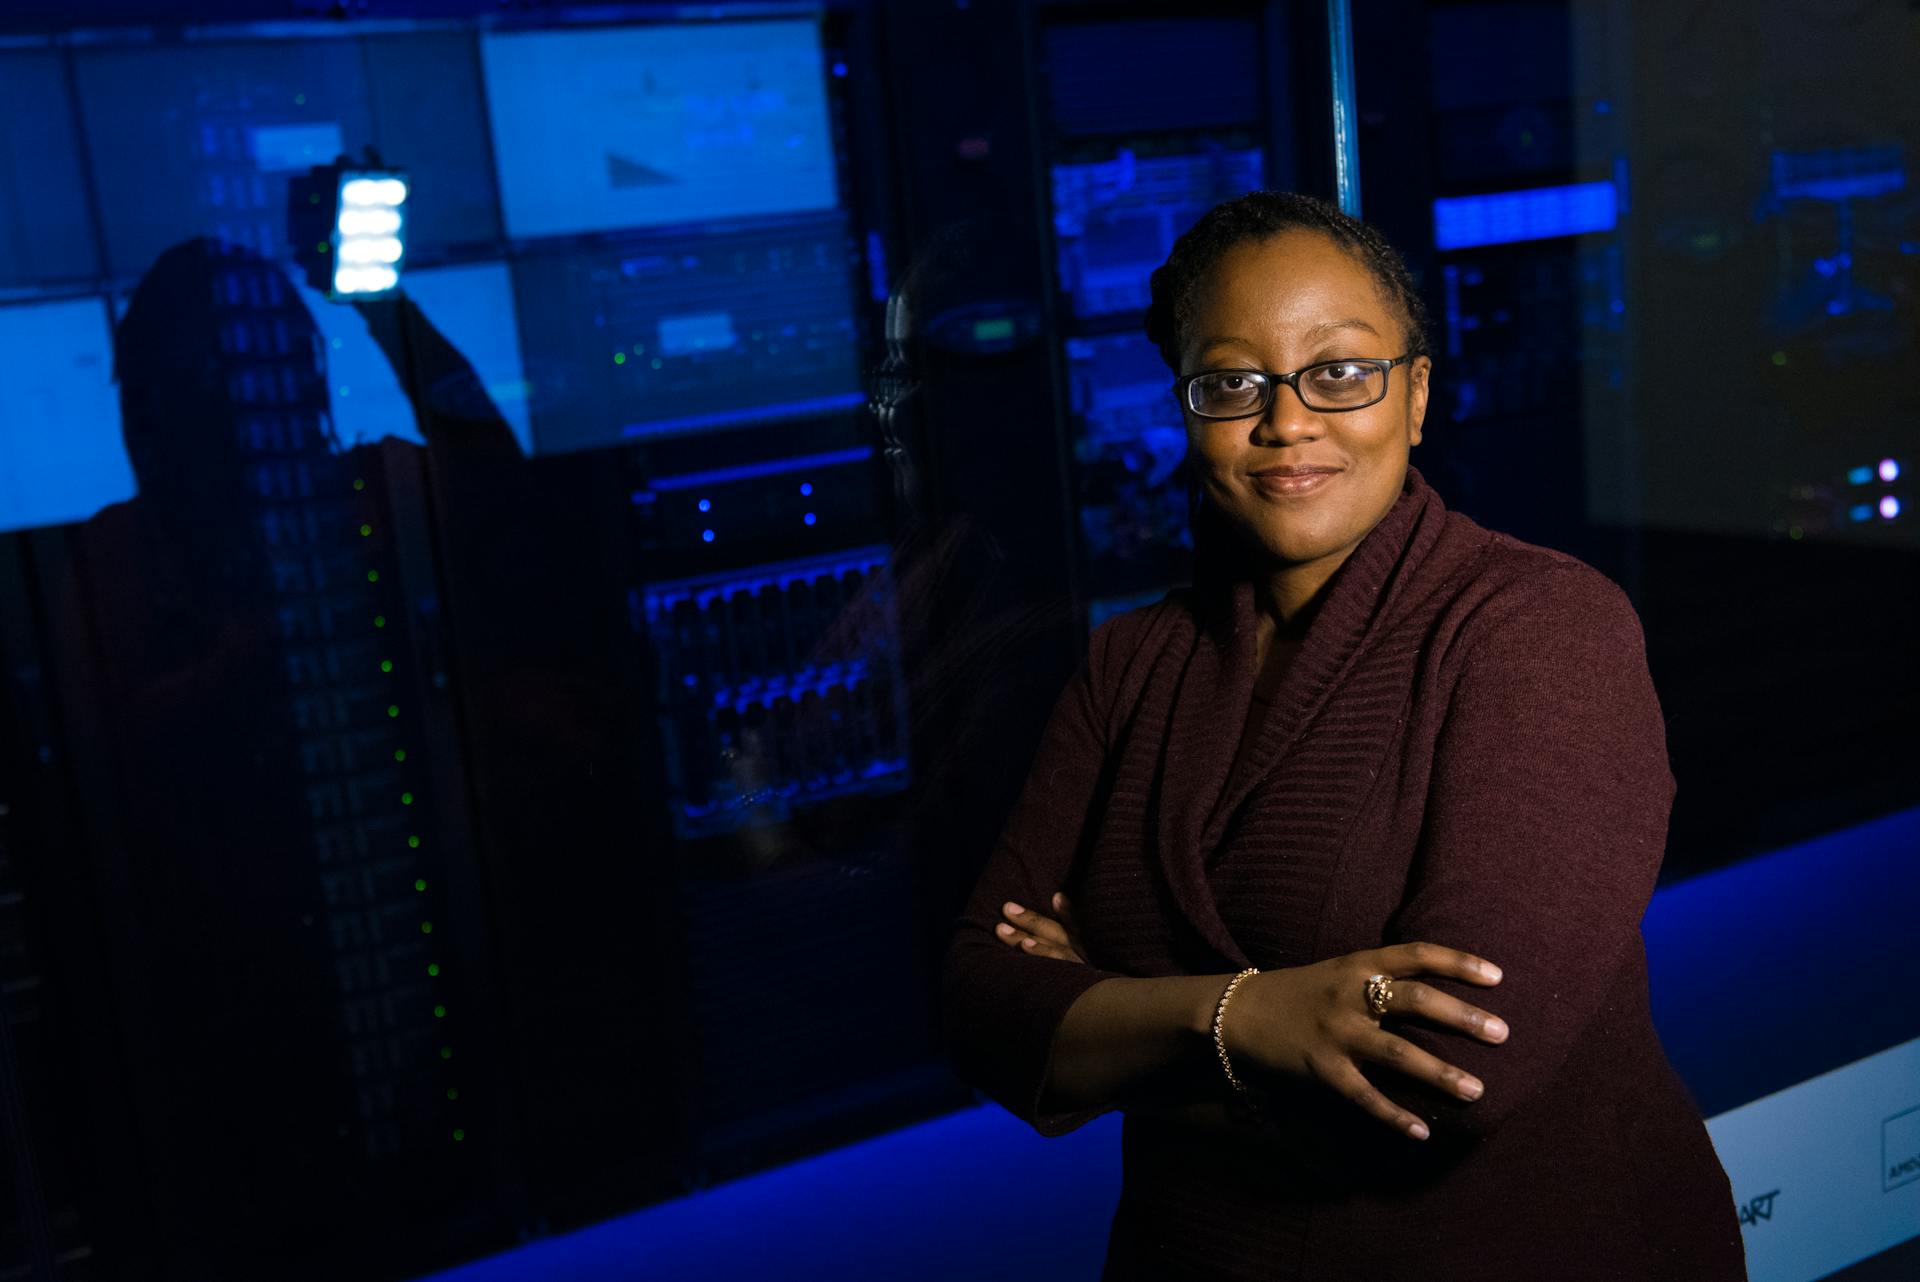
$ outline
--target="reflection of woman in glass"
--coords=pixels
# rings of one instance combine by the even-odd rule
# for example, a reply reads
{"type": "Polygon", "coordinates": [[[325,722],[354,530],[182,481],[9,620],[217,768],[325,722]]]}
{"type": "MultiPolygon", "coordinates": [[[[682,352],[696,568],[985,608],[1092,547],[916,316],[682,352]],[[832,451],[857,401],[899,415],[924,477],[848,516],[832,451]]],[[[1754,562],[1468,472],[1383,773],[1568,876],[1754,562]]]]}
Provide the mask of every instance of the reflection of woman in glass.
{"type": "Polygon", "coordinates": [[[1176,375],[1196,489],[1196,584],[1097,627],[1086,660],[1055,706],[1026,787],[955,930],[944,972],[946,1030],[962,1074],[1047,1136],[1122,1109],[1124,1188],[1110,1236],[1106,1278],[1744,1278],[1733,1196],[1694,1102],[1667,1062],[1650,1019],[1640,920],[1657,878],[1674,786],[1637,616],[1623,592],[1583,561],[1494,532],[1448,511],[1408,458],[1421,436],[1430,369],[1422,306],[1400,259],[1375,232],[1316,200],[1261,191],[1217,207],[1180,240],[1153,280],[1148,330],[1176,375]]]}

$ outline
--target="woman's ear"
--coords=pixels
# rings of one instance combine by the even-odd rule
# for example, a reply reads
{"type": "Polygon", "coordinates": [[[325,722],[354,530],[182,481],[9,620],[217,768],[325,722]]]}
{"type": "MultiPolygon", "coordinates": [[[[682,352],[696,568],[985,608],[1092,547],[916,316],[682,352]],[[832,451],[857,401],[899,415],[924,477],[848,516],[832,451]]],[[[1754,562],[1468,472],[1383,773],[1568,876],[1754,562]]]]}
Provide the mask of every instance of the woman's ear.
{"type": "Polygon", "coordinates": [[[1409,446],[1421,444],[1422,430],[1429,397],[1429,382],[1432,363],[1430,356],[1422,355],[1409,364],[1409,446]]]}

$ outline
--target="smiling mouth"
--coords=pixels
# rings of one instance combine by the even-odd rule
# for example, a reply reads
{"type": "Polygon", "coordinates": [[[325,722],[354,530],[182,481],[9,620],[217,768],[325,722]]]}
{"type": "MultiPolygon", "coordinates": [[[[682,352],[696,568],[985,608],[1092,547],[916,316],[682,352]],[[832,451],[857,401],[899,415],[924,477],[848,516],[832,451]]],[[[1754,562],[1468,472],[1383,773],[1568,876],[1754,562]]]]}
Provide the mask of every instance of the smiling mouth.
{"type": "Polygon", "coordinates": [[[1271,497],[1288,497],[1312,493],[1322,488],[1338,475],[1339,471],[1313,471],[1296,474],[1288,474],[1271,472],[1251,475],[1249,479],[1258,492],[1271,497]]]}

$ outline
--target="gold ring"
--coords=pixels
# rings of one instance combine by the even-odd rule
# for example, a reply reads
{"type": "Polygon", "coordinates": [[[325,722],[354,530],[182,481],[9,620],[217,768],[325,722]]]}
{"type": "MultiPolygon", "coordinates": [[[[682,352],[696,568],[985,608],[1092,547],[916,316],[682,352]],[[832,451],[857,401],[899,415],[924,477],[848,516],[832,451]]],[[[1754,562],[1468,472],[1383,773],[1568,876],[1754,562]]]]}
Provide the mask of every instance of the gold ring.
{"type": "Polygon", "coordinates": [[[1369,1009],[1376,1016],[1384,1016],[1388,1011],[1392,996],[1392,978],[1382,974],[1373,974],[1366,979],[1366,998],[1369,1009]]]}

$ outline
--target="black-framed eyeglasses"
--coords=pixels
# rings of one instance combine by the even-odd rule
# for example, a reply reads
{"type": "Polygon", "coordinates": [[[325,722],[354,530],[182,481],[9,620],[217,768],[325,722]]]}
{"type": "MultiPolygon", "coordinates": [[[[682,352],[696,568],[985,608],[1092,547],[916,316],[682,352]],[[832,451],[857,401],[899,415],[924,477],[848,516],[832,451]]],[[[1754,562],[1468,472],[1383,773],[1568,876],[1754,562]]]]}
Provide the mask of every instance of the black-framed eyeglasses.
{"type": "Polygon", "coordinates": [[[1278,384],[1290,385],[1307,409],[1319,412],[1341,412],[1369,407],[1386,397],[1390,368],[1413,360],[1412,352],[1395,358],[1349,358],[1320,362],[1287,374],[1242,368],[1210,370],[1182,376],[1174,381],[1175,393],[1187,410],[1204,419],[1235,419],[1262,414],[1270,404],[1278,384]]]}

